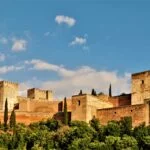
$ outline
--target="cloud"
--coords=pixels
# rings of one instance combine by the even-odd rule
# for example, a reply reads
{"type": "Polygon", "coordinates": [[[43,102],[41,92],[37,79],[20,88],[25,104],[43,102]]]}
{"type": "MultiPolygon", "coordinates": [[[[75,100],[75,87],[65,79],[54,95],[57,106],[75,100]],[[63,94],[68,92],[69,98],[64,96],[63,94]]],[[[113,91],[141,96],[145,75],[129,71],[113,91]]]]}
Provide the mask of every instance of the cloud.
{"type": "Polygon", "coordinates": [[[22,70],[24,67],[22,66],[16,66],[10,65],[12,66],[0,66],[0,74],[5,74],[9,72],[22,70]]]}
{"type": "Polygon", "coordinates": [[[36,59],[34,59],[30,61],[25,61],[25,64],[32,65],[33,65],[30,69],[42,71],[44,71],[44,70],[57,72],[58,74],[62,76],[67,77],[71,76],[73,73],[72,71],[66,69],[62,66],[60,64],[60,66],[52,64],[50,64],[44,61],[36,59]]]}
{"type": "Polygon", "coordinates": [[[0,62],[4,61],[6,57],[5,56],[3,53],[0,53],[0,62]]]}
{"type": "Polygon", "coordinates": [[[7,38],[3,37],[0,37],[0,43],[5,44],[9,43],[8,42],[7,38]]]}
{"type": "Polygon", "coordinates": [[[62,15],[59,15],[55,17],[55,21],[59,24],[66,24],[71,27],[75,25],[76,21],[74,18],[62,15]]]}
{"type": "Polygon", "coordinates": [[[12,47],[12,51],[16,52],[25,51],[27,47],[27,41],[23,39],[12,39],[13,43],[12,47]]]}
{"type": "Polygon", "coordinates": [[[75,37],[75,39],[69,44],[70,46],[77,45],[82,45],[86,44],[87,40],[86,38],[80,37],[75,37]]]}
{"type": "MultiPolygon", "coordinates": [[[[59,75],[59,78],[55,80],[51,80],[45,81],[44,82],[40,81],[38,85],[36,81],[36,85],[40,88],[48,89],[53,90],[57,98],[62,98],[66,96],[70,96],[74,94],[78,94],[79,90],[82,89],[84,94],[85,93],[90,93],[92,88],[96,88],[97,92],[101,92],[108,93],[109,84],[111,83],[112,85],[112,89],[113,95],[119,94],[124,92],[125,93],[131,92],[130,91],[130,75],[129,73],[125,73],[122,75],[120,75],[115,71],[98,70],[90,67],[88,66],[82,66],[76,69],[67,69],[64,67],[57,65],[47,63],[41,60],[32,60],[30,61],[26,61],[26,64],[31,65],[32,65],[32,69],[34,69],[40,71],[44,71],[44,70],[57,72],[55,73],[59,75]]],[[[35,81],[30,81],[33,87],[35,81]]]]}

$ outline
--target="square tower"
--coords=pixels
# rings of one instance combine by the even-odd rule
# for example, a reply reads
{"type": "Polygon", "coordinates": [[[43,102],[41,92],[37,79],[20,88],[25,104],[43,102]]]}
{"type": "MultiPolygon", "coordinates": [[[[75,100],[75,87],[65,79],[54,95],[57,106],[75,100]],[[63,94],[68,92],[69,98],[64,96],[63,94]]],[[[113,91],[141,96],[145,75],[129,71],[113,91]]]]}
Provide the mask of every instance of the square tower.
{"type": "Polygon", "coordinates": [[[139,104],[144,104],[145,102],[145,100],[150,99],[150,71],[147,71],[143,72],[132,74],[132,100],[131,98],[132,105],[139,104]]]}
{"type": "Polygon", "coordinates": [[[28,89],[27,93],[27,97],[31,99],[42,100],[47,100],[52,101],[53,99],[53,95],[52,91],[47,90],[43,90],[35,88],[31,88],[33,89],[28,89]]]}
{"type": "Polygon", "coordinates": [[[8,110],[12,110],[14,108],[14,104],[18,102],[17,100],[18,92],[18,84],[16,83],[11,82],[7,81],[0,81],[0,110],[4,110],[6,98],[7,98],[8,104],[8,110]]]}

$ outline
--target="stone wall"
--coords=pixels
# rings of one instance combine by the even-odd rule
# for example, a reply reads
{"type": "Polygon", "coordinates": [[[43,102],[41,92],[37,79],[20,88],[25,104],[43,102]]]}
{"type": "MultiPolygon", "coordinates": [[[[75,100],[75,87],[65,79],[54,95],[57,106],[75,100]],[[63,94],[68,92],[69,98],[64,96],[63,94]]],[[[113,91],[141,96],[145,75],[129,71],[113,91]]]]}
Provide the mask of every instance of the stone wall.
{"type": "Polygon", "coordinates": [[[79,120],[89,122],[95,115],[96,117],[96,110],[102,108],[109,108],[114,106],[110,103],[111,102],[101,100],[95,96],[90,95],[86,94],[82,95],[77,95],[72,97],[72,120],[79,120]]]}
{"type": "Polygon", "coordinates": [[[0,84],[0,110],[4,110],[4,107],[6,99],[7,97],[8,105],[8,110],[12,110],[14,106],[14,104],[18,102],[17,100],[18,92],[18,84],[16,83],[11,82],[7,81],[1,81],[0,84]]]}
{"type": "Polygon", "coordinates": [[[150,99],[150,71],[144,71],[146,72],[137,73],[132,75],[132,105],[137,104],[142,104],[144,103],[146,99],[150,99]]]}
{"type": "Polygon", "coordinates": [[[32,99],[43,100],[53,100],[53,95],[52,91],[44,90],[42,90],[34,88],[33,89],[29,89],[27,92],[27,97],[32,99]]]}
{"type": "Polygon", "coordinates": [[[96,116],[100,121],[100,123],[104,125],[107,124],[108,121],[115,120],[119,120],[123,117],[127,116],[131,116],[132,117],[133,125],[134,126],[136,126],[143,122],[145,122],[147,126],[149,123],[149,105],[147,104],[138,104],[140,105],[135,105],[125,106],[113,108],[101,109],[97,110],[97,116],[96,116]]]}
{"type": "Polygon", "coordinates": [[[131,105],[131,94],[125,94],[117,96],[109,97],[109,102],[111,102],[112,103],[114,107],[124,106],[127,105],[131,105]]]}

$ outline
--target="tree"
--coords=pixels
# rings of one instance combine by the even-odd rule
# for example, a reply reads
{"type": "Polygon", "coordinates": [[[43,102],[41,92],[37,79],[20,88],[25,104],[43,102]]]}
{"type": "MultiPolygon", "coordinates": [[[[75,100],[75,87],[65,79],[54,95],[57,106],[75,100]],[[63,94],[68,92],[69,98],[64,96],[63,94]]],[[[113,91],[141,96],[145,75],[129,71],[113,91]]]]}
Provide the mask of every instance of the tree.
{"type": "Polygon", "coordinates": [[[128,116],[130,117],[127,116],[125,117],[124,117],[120,120],[120,124],[121,136],[125,135],[123,134],[131,135],[132,127],[132,117],[128,116]]]}
{"type": "Polygon", "coordinates": [[[14,108],[12,112],[11,113],[10,120],[9,124],[10,122],[10,127],[13,128],[15,128],[16,124],[16,116],[14,108]]]}
{"type": "Polygon", "coordinates": [[[7,125],[8,117],[8,106],[7,97],[5,103],[4,116],[4,125],[5,131],[7,129],[7,125]]]}
{"type": "Polygon", "coordinates": [[[109,90],[109,96],[112,97],[112,92],[111,85],[110,83],[109,90]]]}
{"type": "Polygon", "coordinates": [[[68,125],[68,118],[67,105],[66,96],[64,99],[64,124],[67,125],[68,125]]]}
{"type": "Polygon", "coordinates": [[[92,89],[91,95],[96,96],[97,96],[97,94],[95,90],[96,89],[92,89]]]}
{"type": "Polygon", "coordinates": [[[80,95],[84,94],[82,92],[82,90],[80,90],[79,95],[80,95]]]}

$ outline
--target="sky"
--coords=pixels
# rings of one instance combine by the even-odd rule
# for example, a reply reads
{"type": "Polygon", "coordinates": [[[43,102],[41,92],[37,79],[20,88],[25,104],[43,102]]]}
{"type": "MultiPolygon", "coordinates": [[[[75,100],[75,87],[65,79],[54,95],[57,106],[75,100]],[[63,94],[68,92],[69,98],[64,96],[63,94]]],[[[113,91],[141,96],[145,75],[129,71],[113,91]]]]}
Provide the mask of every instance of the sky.
{"type": "Polygon", "coordinates": [[[97,93],[103,92],[107,94],[110,82],[112,85],[112,91],[113,95],[124,93],[129,93],[131,89],[130,85],[132,73],[149,70],[150,66],[150,18],[150,2],[147,0],[77,0],[15,0],[11,1],[7,0],[1,0],[0,3],[0,80],[7,80],[20,83],[20,88],[19,90],[21,95],[25,95],[27,89],[35,87],[43,89],[53,90],[55,98],[69,97],[79,93],[80,89],[82,89],[84,93],[90,93],[92,88],[96,89],[97,93]]]}

